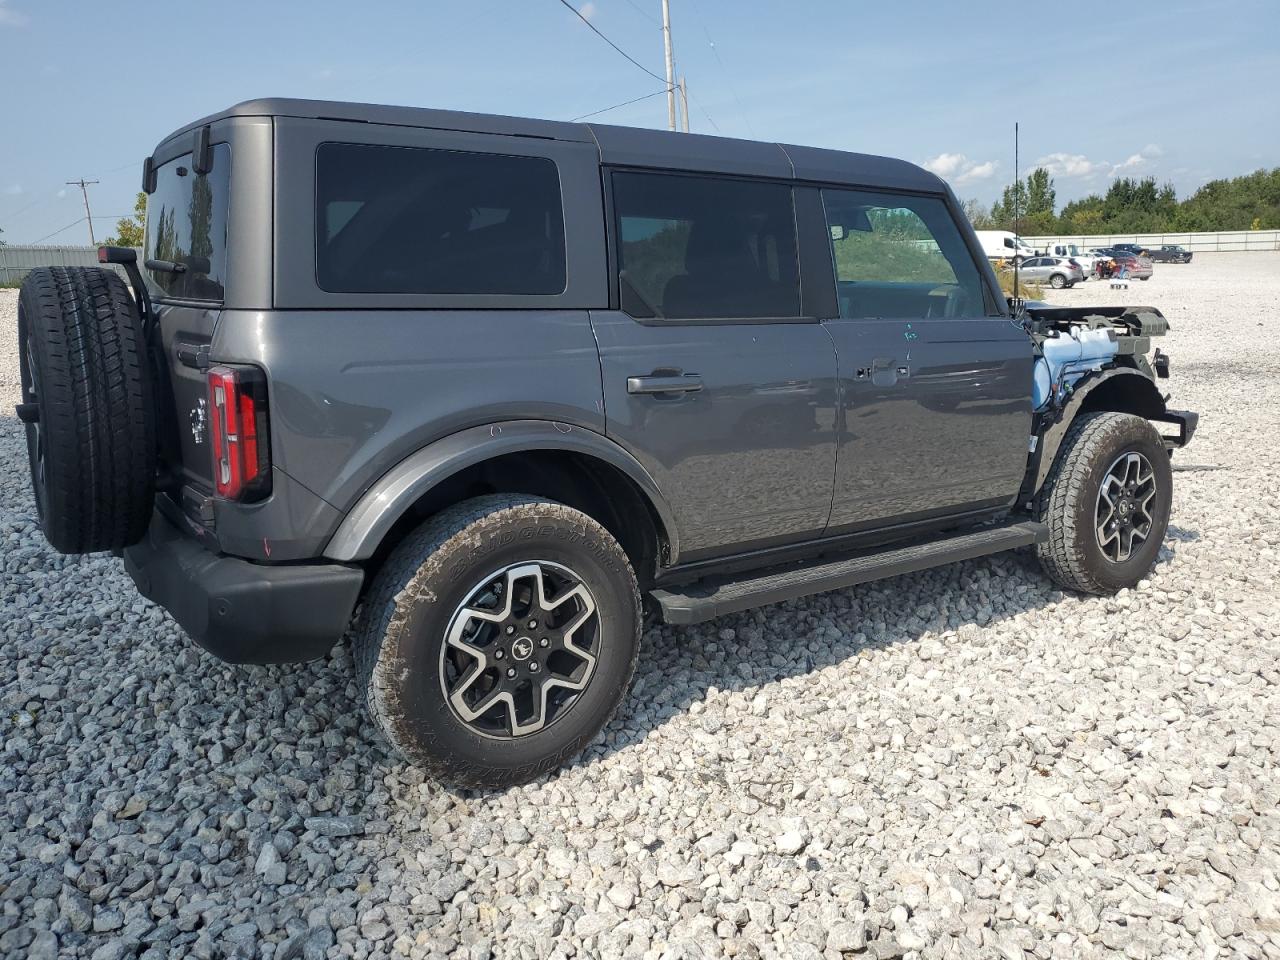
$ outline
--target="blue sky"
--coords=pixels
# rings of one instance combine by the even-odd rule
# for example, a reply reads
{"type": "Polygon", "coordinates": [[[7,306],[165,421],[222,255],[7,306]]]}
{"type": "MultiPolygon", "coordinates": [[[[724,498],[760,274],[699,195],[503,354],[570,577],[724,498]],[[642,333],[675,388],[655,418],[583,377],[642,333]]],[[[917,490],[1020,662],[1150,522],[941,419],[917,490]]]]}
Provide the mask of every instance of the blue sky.
{"type": "MultiPolygon", "coordinates": [[[[1186,195],[1207,180],[1280,164],[1280,3],[1269,0],[1024,4],[729,0],[671,0],[677,69],[688,76],[693,130],[894,155],[925,164],[951,180],[960,196],[993,200],[1012,176],[1012,123],[1021,121],[1023,169],[1042,161],[1055,175],[1059,202],[1105,187],[1115,174],[1156,175],[1186,195]]],[[[105,3],[86,0],[0,0],[0,66],[6,112],[0,148],[0,237],[10,242],[88,242],[79,190],[62,182],[82,176],[102,181],[89,189],[99,237],[131,210],[142,158],[168,131],[245,98],[280,96],[382,102],[567,119],[661,90],[663,85],[620,57],[556,0],[289,2],[285,0],[105,3]]],[[[663,73],[658,0],[573,0],[591,22],[654,73],[663,73]]],[[[666,126],[665,98],[659,95],[596,118],[623,125],[666,126]]]]}

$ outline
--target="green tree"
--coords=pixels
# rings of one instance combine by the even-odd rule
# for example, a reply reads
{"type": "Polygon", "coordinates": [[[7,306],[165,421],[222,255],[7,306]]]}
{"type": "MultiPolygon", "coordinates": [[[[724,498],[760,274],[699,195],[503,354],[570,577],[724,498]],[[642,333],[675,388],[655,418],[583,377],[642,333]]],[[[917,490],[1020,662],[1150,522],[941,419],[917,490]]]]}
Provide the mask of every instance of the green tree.
{"type": "Polygon", "coordinates": [[[1030,216],[1045,215],[1053,216],[1056,199],[1056,193],[1053,180],[1045,168],[1037,168],[1028,176],[1026,193],[1027,203],[1027,214],[1030,216]]]}
{"type": "Polygon", "coordinates": [[[144,242],[145,222],[147,203],[147,194],[143,192],[138,192],[135,202],[135,214],[131,217],[118,219],[116,227],[116,234],[103,242],[105,246],[142,247],[144,242]]]}

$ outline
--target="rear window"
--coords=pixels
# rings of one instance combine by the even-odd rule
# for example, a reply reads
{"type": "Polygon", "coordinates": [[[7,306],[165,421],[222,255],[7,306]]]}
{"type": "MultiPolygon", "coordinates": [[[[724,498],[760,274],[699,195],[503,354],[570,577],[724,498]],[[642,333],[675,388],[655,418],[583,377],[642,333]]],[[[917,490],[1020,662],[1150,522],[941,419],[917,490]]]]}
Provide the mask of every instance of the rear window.
{"type": "Polygon", "coordinates": [[[794,211],[789,185],[698,176],[617,172],[612,179],[622,308],[632,316],[674,319],[723,319],[788,318],[800,315],[800,295],[794,211]]]}
{"type": "Polygon", "coordinates": [[[230,148],[225,142],[212,146],[212,170],[199,176],[191,168],[191,154],[183,155],[156,168],[156,190],[148,197],[145,248],[145,258],[179,265],[179,271],[151,269],[145,271],[158,294],[176,298],[219,301],[223,299],[227,260],[227,219],[230,167],[230,148]]]}
{"type": "Polygon", "coordinates": [[[561,192],[557,168],[550,159],[429,149],[324,142],[317,149],[316,227],[317,282],[323,291],[340,293],[557,295],[566,287],[565,245],[561,192]]]}

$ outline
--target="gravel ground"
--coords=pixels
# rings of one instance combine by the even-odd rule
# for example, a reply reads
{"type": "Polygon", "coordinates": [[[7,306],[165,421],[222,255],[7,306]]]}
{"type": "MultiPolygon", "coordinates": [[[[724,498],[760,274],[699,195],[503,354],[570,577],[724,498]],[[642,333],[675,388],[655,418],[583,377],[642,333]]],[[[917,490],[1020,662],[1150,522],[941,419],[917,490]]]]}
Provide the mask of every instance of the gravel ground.
{"type": "MultiPolygon", "coordinates": [[[[0,417],[0,539],[4,540],[0,664],[0,956],[9,957],[618,957],[1280,957],[1280,505],[1275,478],[1280,471],[1280,254],[1202,256],[1121,292],[1093,283],[1054,295],[1060,302],[1155,302],[1170,316],[1174,403],[1202,411],[1200,435],[1175,461],[1176,502],[1167,546],[1151,579],[1115,598],[1082,598],[1053,589],[1026,554],[1005,555],[725,618],[698,628],[649,630],[634,690],[614,723],[575,766],[550,779],[494,796],[453,792],[435,786],[380,747],[362,715],[348,649],[310,666],[232,668],[195,649],[161,611],[139,598],[112,557],[62,558],[46,547],[35,525],[18,423],[0,417]]],[[[0,404],[16,398],[15,292],[0,290],[0,404]]]]}

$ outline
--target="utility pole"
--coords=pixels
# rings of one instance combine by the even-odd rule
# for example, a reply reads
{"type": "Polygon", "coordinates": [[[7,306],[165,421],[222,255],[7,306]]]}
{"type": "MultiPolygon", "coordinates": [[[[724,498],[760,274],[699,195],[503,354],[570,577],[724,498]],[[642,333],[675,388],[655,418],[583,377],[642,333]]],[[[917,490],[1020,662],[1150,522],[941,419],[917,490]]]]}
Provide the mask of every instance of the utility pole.
{"type": "Polygon", "coordinates": [[[676,117],[676,107],[673,52],[670,21],[669,0],[662,0],[662,26],[664,43],[669,123],[669,128],[672,132],[677,130],[676,117]]]}
{"type": "Polygon", "coordinates": [[[682,75],[679,82],[682,108],[683,132],[690,133],[689,108],[687,92],[686,78],[682,75]]]}
{"type": "Polygon", "coordinates": [[[82,178],[76,181],[67,181],[66,184],[79,186],[82,192],[90,236],[91,246],[96,246],[96,241],[94,237],[92,218],[87,193],[87,185],[99,184],[99,180],[87,181],[82,178]]]}

